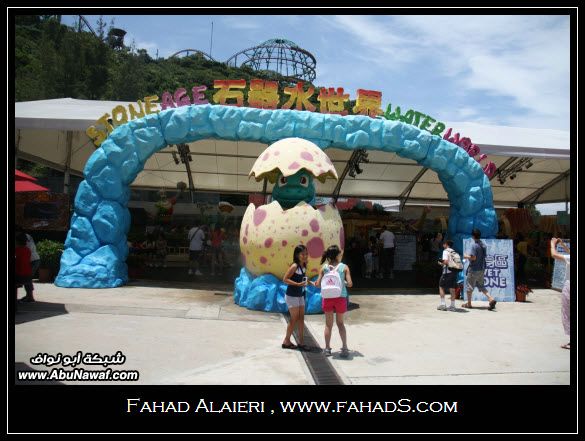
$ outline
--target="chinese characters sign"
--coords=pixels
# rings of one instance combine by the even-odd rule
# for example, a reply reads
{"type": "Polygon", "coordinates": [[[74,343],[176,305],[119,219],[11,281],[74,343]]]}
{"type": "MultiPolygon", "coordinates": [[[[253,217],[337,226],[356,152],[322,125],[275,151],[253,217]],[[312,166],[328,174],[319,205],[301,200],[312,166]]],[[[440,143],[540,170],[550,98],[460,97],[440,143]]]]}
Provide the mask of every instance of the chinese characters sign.
{"type": "MultiPolygon", "coordinates": [[[[514,259],[513,248],[513,241],[500,239],[481,239],[487,248],[486,265],[484,280],[485,287],[489,294],[498,301],[515,301],[514,259]]],[[[464,255],[469,253],[474,242],[472,238],[463,240],[464,255]]],[[[471,301],[486,301],[487,298],[475,288],[471,301]]],[[[469,262],[466,258],[464,262],[464,274],[465,280],[469,262]]]]}
{"type": "MultiPolygon", "coordinates": [[[[193,86],[190,95],[185,88],[179,88],[173,93],[166,91],[161,94],[160,103],[157,95],[149,96],[125,107],[121,105],[115,107],[111,113],[105,114],[86,130],[86,134],[93,140],[95,145],[99,146],[116,127],[129,121],[153,113],[157,113],[165,109],[193,105],[200,105],[209,104],[204,94],[207,86],[193,86]]],[[[250,81],[248,93],[245,90],[247,86],[246,80],[237,80],[214,80],[214,87],[215,91],[212,97],[213,104],[242,107],[247,102],[248,107],[273,110],[278,108],[281,96],[278,90],[278,82],[255,79],[250,81]]],[[[311,101],[316,92],[313,86],[305,87],[304,82],[299,82],[293,87],[284,87],[283,94],[289,97],[280,108],[314,112],[318,109],[311,101]]],[[[345,94],[342,87],[337,88],[321,88],[316,98],[320,105],[319,112],[327,114],[338,114],[344,116],[348,114],[344,104],[349,101],[349,94],[345,94]]],[[[357,89],[356,104],[352,109],[354,114],[369,116],[374,118],[384,113],[381,108],[382,102],[382,93],[377,91],[357,89]]]]}
{"type": "MultiPolygon", "coordinates": [[[[171,108],[194,105],[210,104],[203,93],[208,89],[206,85],[197,85],[192,87],[189,94],[185,88],[179,88],[173,93],[165,91],[161,94],[160,103],[157,95],[144,97],[144,101],[139,100],[134,104],[130,104],[126,107],[121,105],[115,107],[110,114],[106,113],[87,129],[86,133],[93,141],[99,147],[116,126],[127,123],[128,121],[171,108]]],[[[251,79],[247,93],[247,82],[243,79],[225,79],[223,80],[214,80],[212,100],[213,104],[242,107],[247,103],[248,107],[273,110],[277,109],[281,98],[278,88],[278,82],[258,79],[251,79]]],[[[397,120],[420,128],[429,132],[433,135],[441,135],[446,125],[421,112],[410,109],[402,115],[400,106],[396,106],[393,112],[390,104],[385,113],[382,109],[382,92],[357,88],[355,104],[351,109],[354,115],[362,115],[374,118],[381,117],[391,120],[397,120]]],[[[310,101],[315,95],[315,87],[305,85],[303,81],[291,87],[285,87],[282,94],[288,97],[280,108],[302,111],[317,112],[317,106],[310,101]]],[[[319,112],[325,114],[334,114],[345,116],[349,113],[345,106],[350,98],[341,87],[324,87],[319,90],[316,100],[319,104],[319,112]]],[[[484,154],[480,155],[479,147],[466,137],[460,138],[458,133],[451,137],[452,129],[449,129],[443,138],[461,147],[479,163],[488,157],[484,154]]],[[[491,178],[497,169],[493,162],[489,162],[483,168],[485,174],[491,178]]]]}

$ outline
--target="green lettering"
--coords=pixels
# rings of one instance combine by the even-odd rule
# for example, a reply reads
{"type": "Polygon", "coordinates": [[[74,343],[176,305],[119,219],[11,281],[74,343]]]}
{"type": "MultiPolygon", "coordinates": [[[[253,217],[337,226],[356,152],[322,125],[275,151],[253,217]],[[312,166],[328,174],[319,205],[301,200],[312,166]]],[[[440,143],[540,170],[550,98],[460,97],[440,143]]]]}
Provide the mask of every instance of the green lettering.
{"type": "MultiPolygon", "coordinates": [[[[417,126],[419,125],[420,117],[423,116],[427,116],[424,114],[420,112],[416,111],[415,110],[414,117],[414,123],[413,125],[417,126]]],[[[419,127],[422,129],[423,129],[423,127],[419,127]]]]}
{"type": "Polygon", "coordinates": [[[412,124],[414,116],[414,111],[411,109],[406,112],[406,113],[401,119],[404,123],[408,124],[412,124]]]}
{"type": "Polygon", "coordinates": [[[428,129],[433,121],[434,123],[435,121],[436,120],[430,117],[431,116],[426,116],[426,117],[421,124],[420,127],[421,130],[427,130],[428,132],[428,129]]]}
{"type": "Polygon", "coordinates": [[[390,119],[395,120],[401,121],[401,111],[400,106],[396,106],[394,113],[390,119]]]}
{"type": "Polygon", "coordinates": [[[439,135],[439,137],[446,127],[442,122],[437,122],[437,123],[434,127],[431,133],[433,135],[439,135]]]}

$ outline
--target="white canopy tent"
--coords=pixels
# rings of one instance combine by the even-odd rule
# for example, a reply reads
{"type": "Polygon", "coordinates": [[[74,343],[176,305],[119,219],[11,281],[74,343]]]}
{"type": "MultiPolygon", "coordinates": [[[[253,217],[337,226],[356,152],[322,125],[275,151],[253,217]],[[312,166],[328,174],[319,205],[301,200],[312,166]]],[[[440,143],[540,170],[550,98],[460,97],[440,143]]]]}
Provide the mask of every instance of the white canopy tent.
{"type": "MultiPolygon", "coordinates": [[[[515,206],[521,202],[563,202],[570,199],[570,138],[568,132],[554,130],[507,127],[454,122],[444,124],[470,139],[502,170],[514,165],[516,158],[532,158],[532,166],[517,173],[514,180],[508,179],[501,185],[497,178],[492,179],[494,202],[498,207],[515,206]]],[[[15,103],[16,152],[17,157],[81,176],[87,159],[95,150],[92,140],[85,134],[86,128],[95,124],[96,120],[119,105],[127,107],[127,102],[93,101],[67,98],[15,103]]],[[[369,162],[360,165],[364,172],[353,178],[345,177],[338,196],[368,199],[398,199],[409,205],[432,204],[443,205],[448,203],[448,197],[435,172],[392,153],[369,151],[369,162]]],[[[190,165],[195,191],[230,193],[259,193],[263,191],[263,183],[247,177],[255,160],[267,146],[260,143],[207,139],[188,144],[193,159],[190,165]]],[[[174,189],[179,181],[188,182],[187,172],[184,163],[175,164],[172,153],[177,151],[177,146],[167,146],[147,160],[145,167],[132,184],[133,188],[158,189],[174,189]]],[[[325,150],[336,167],[338,175],[342,175],[352,152],[332,148],[325,150]]],[[[317,194],[328,197],[334,192],[336,181],[328,179],[325,184],[317,183],[317,194]]],[[[270,192],[272,187],[269,182],[265,191],[270,192]]]]}

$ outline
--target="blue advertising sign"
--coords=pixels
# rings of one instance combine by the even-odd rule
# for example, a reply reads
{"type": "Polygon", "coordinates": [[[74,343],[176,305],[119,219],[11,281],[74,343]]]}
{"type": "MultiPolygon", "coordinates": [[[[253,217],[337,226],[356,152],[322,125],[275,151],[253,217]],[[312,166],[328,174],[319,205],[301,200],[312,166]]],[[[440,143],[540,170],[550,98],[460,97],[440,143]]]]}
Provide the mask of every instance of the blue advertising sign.
{"type": "MultiPolygon", "coordinates": [[[[512,302],[516,300],[515,291],[513,241],[506,239],[481,239],[487,248],[486,259],[486,266],[484,280],[484,285],[489,294],[499,302],[512,302]]],[[[486,301],[487,297],[476,288],[475,288],[472,295],[472,301],[486,301]]],[[[471,247],[474,241],[471,237],[463,240],[463,244],[464,254],[470,254],[471,247]]],[[[469,265],[469,259],[464,259],[464,298],[466,289],[465,286],[467,269],[469,265]]]]}
{"type": "MultiPolygon", "coordinates": [[[[565,281],[566,263],[562,261],[555,259],[551,285],[553,289],[562,290],[565,281]]],[[[556,249],[557,253],[564,255],[567,254],[563,247],[561,245],[557,245],[556,249]]],[[[562,239],[562,240],[570,251],[570,241],[562,239]]]]}

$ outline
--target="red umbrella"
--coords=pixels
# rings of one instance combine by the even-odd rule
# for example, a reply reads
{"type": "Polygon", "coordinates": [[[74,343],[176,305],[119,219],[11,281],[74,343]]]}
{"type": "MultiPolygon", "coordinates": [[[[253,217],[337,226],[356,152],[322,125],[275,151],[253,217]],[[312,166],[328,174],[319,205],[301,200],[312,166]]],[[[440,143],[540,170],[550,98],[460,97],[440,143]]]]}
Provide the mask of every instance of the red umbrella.
{"type": "Polygon", "coordinates": [[[22,192],[49,191],[49,189],[39,185],[33,182],[25,180],[21,180],[17,179],[15,182],[15,192],[22,192]]]}
{"type": "Polygon", "coordinates": [[[15,170],[15,177],[17,181],[20,180],[36,181],[37,179],[16,169],[15,170]]]}

